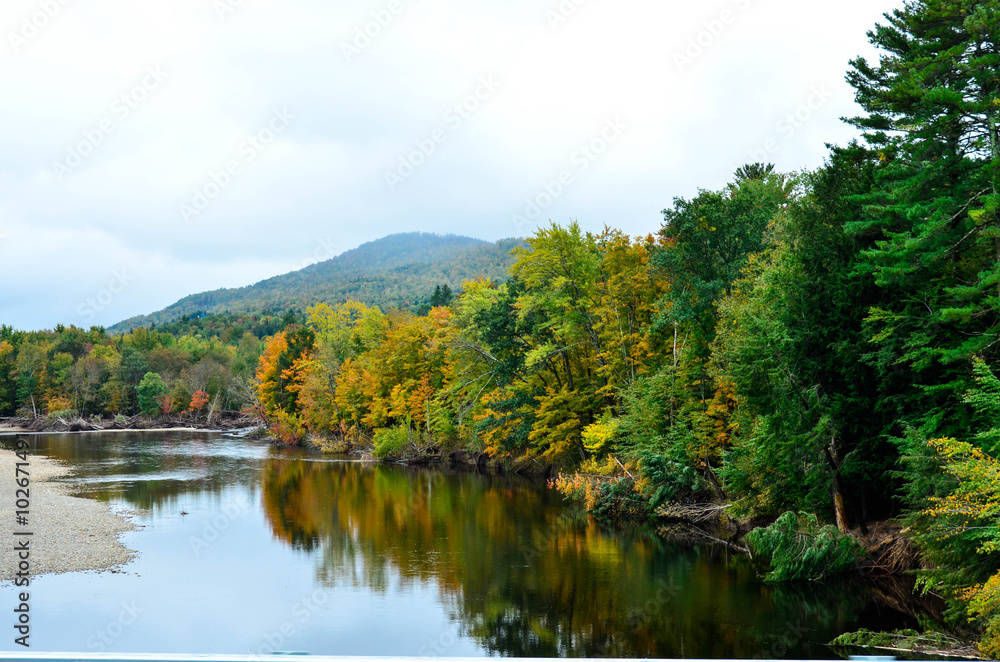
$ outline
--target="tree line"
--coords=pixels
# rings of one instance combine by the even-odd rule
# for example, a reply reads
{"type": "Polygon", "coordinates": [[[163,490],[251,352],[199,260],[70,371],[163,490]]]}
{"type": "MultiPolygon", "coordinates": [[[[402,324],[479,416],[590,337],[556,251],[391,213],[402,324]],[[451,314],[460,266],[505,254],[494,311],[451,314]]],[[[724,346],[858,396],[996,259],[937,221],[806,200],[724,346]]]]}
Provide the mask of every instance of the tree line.
{"type": "MultiPolygon", "coordinates": [[[[671,504],[726,503],[741,521],[777,520],[786,531],[830,522],[840,534],[865,533],[871,521],[902,520],[926,560],[920,588],[948,598],[954,624],[972,622],[983,634],[981,652],[995,658],[1000,652],[1000,383],[994,373],[1000,342],[1000,0],[910,0],[869,33],[880,60],[855,59],[847,76],[863,113],[848,120],[862,136],[846,146],[832,147],[823,166],[809,173],[779,173],[769,164],[747,164],[723,188],[672,201],[656,234],[634,238],[610,227],[593,234],[573,223],[548,225],[514,248],[506,279],[478,278],[452,290],[439,287],[420,308],[385,309],[359,302],[321,303],[281,319],[280,329],[263,342],[245,326],[242,334],[209,328],[225,318],[180,324],[177,335],[142,328],[121,336],[71,328],[30,334],[0,329],[0,410],[80,412],[201,411],[194,405],[253,409],[289,444],[311,437],[369,444],[377,457],[458,448],[561,472],[554,485],[603,514],[654,512],[671,504]]],[[[849,551],[841,539],[823,532],[832,550],[849,551]]],[[[782,546],[778,530],[756,536],[782,546]]]]}
{"type": "Polygon", "coordinates": [[[932,569],[921,576],[922,587],[949,599],[955,623],[970,619],[985,631],[981,651],[995,657],[1000,646],[1000,485],[997,467],[1000,433],[1000,383],[993,373],[1000,345],[1000,2],[966,0],[909,1],[869,34],[881,54],[877,62],[855,59],[847,76],[864,114],[848,120],[863,136],[847,146],[831,147],[825,165],[810,173],[782,174],[766,163],[743,166],[725,188],[674,200],[657,234],[633,239],[611,228],[588,234],[575,223],[542,228],[517,249],[506,281],[476,280],[424,316],[351,303],[310,307],[306,322],[272,338],[258,368],[260,406],[280,436],[292,442],[307,434],[370,440],[379,457],[445,444],[563,470],[558,487],[585,498],[595,510],[710,499],[729,501],[739,518],[776,517],[789,510],[813,514],[841,531],[865,532],[869,522],[902,517],[932,569]]]}
{"type": "Polygon", "coordinates": [[[100,326],[87,330],[59,325],[54,330],[31,332],[17,331],[7,326],[0,327],[0,416],[75,418],[129,417],[140,414],[151,416],[187,414],[195,418],[206,418],[225,412],[236,413],[253,406],[256,398],[253,382],[255,371],[264,342],[247,330],[240,335],[224,334],[228,340],[197,334],[173,334],[139,327],[128,334],[110,335],[100,326]]]}

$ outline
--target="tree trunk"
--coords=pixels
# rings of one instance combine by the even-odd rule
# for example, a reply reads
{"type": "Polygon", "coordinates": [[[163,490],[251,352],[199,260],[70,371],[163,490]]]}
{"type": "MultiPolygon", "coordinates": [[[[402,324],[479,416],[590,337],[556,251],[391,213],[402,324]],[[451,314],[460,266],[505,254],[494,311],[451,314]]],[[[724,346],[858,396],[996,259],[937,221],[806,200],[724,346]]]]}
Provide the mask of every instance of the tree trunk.
{"type": "Polygon", "coordinates": [[[575,390],[574,381],[570,361],[568,355],[565,350],[560,354],[562,354],[564,361],[565,368],[567,372],[568,387],[571,392],[575,390]]]}
{"type": "Polygon", "coordinates": [[[206,424],[210,425],[212,419],[215,412],[218,401],[221,394],[217,392],[217,394],[210,406],[209,410],[207,415],[206,424]]]}
{"type": "Polygon", "coordinates": [[[833,496],[837,529],[842,533],[847,533],[850,531],[842,486],[840,479],[840,465],[837,457],[836,440],[836,434],[831,439],[829,447],[824,449],[827,460],[830,465],[833,472],[834,495],[833,496]]]}
{"type": "Polygon", "coordinates": [[[845,505],[843,495],[838,489],[834,496],[837,528],[843,533],[847,533],[850,530],[848,525],[845,505]]]}

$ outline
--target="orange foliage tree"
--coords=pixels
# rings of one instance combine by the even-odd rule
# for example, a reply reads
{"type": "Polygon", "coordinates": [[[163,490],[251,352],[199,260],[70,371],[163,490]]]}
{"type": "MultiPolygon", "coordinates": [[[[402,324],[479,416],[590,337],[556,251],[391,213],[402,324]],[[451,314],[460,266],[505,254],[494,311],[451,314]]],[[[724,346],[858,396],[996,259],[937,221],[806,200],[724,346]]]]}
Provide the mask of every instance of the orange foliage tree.
{"type": "Polygon", "coordinates": [[[276,334],[268,343],[260,359],[257,371],[257,394],[266,418],[273,433],[284,442],[290,444],[300,443],[306,431],[299,401],[299,394],[302,390],[310,365],[315,336],[314,330],[307,327],[290,327],[283,332],[276,334]]]}
{"type": "Polygon", "coordinates": [[[209,401],[209,395],[203,390],[199,388],[192,396],[188,411],[191,413],[196,413],[202,410],[209,401]]]}

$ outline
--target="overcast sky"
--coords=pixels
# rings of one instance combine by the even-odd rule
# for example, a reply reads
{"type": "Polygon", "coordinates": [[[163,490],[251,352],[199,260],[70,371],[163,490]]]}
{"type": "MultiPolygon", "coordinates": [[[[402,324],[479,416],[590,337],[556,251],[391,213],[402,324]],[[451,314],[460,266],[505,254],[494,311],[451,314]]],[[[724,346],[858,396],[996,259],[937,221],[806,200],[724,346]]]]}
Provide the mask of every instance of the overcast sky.
{"type": "Polygon", "coordinates": [[[898,0],[843,0],[837,3],[790,0],[354,0],[4,0],[0,14],[0,280],[0,323],[28,329],[67,325],[111,324],[132,315],[157,310],[190,293],[247,284],[321,260],[387,234],[408,231],[463,234],[489,240],[529,234],[539,223],[575,221],[595,232],[607,224],[637,235],[655,232],[671,199],[722,186],[744,162],[770,160],[786,171],[820,166],[827,142],[842,143],[855,134],[837,118],[857,112],[844,76],[852,57],[871,54],[865,34],[898,0]]]}

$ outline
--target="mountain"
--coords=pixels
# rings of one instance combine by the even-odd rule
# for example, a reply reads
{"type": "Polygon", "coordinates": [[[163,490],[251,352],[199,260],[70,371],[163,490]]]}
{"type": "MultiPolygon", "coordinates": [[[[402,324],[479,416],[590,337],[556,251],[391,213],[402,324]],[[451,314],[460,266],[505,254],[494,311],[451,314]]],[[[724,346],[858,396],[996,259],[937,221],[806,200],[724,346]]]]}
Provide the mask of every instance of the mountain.
{"type": "Polygon", "coordinates": [[[493,243],[466,237],[451,235],[444,236],[418,232],[391,235],[362,245],[326,261],[241,288],[216,290],[188,296],[160,311],[127,319],[108,329],[114,333],[131,331],[135,327],[166,324],[187,315],[258,312],[266,309],[277,312],[324,302],[335,304],[351,299],[386,308],[406,308],[428,300],[436,285],[447,284],[456,291],[465,280],[483,276],[502,281],[514,260],[509,251],[522,243],[520,239],[508,239],[493,243]]]}

